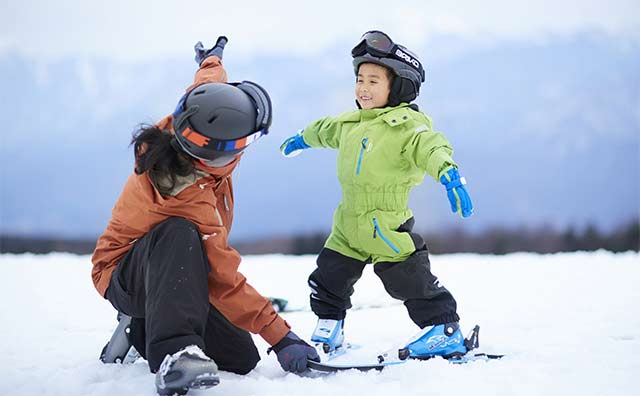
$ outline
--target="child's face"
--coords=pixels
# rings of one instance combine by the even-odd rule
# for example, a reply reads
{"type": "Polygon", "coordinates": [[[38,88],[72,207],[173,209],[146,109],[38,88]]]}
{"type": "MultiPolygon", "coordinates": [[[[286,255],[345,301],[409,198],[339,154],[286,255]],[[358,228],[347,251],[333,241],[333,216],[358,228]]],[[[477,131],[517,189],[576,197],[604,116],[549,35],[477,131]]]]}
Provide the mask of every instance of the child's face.
{"type": "Polygon", "coordinates": [[[388,71],[385,67],[371,63],[364,63],[359,66],[355,91],[357,101],[362,109],[368,109],[385,107],[388,102],[391,81],[388,76],[388,71]]]}

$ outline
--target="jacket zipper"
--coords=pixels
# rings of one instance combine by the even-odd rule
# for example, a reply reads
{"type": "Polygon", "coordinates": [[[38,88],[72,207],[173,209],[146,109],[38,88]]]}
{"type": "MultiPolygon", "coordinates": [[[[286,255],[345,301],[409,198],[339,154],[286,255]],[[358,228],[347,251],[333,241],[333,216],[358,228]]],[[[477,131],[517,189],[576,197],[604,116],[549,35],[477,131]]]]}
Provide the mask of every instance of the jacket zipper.
{"type": "Polygon", "coordinates": [[[229,212],[230,210],[228,203],[226,194],[223,193],[223,200],[226,211],[229,212]]]}
{"type": "Polygon", "coordinates": [[[361,143],[361,147],[357,164],[356,175],[359,175],[362,161],[364,152],[366,150],[366,146],[368,141],[368,138],[366,137],[362,139],[361,143]]]}
{"type": "Polygon", "coordinates": [[[373,222],[374,228],[373,238],[375,239],[378,234],[382,240],[397,254],[400,252],[391,242],[391,241],[386,238],[380,230],[378,222],[376,218],[373,218],[373,222]]]}
{"type": "Polygon", "coordinates": [[[217,207],[215,209],[215,213],[218,221],[221,226],[224,226],[224,223],[221,215],[217,207]]]}

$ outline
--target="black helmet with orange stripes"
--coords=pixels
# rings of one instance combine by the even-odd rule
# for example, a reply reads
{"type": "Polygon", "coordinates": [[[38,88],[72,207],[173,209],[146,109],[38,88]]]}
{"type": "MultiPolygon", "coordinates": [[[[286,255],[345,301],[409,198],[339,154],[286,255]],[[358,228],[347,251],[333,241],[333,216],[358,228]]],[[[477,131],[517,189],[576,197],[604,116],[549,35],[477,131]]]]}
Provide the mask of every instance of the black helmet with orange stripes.
{"type": "Polygon", "coordinates": [[[245,81],[238,83],[208,83],[195,87],[181,98],[175,110],[173,123],[176,141],[181,149],[193,157],[200,159],[212,166],[221,166],[229,162],[233,157],[262,136],[267,134],[271,123],[272,113],[271,101],[267,92],[257,84],[249,81],[245,81]]]}

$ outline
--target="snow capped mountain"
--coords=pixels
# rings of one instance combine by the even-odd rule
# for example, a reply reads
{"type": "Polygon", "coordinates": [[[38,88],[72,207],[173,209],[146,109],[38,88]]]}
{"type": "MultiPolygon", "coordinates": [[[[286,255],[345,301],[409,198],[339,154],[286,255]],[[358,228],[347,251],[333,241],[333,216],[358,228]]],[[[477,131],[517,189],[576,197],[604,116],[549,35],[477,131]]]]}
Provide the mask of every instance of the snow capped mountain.
{"type": "MultiPolygon", "coordinates": [[[[430,41],[430,47],[415,49],[427,66],[427,81],[417,102],[434,120],[436,129],[444,132],[455,148],[455,158],[466,176],[477,213],[463,225],[476,231],[494,225],[582,225],[591,221],[606,229],[639,215],[640,189],[640,52],[637,42],[627,43],[592,32],[533,44],[514,42],[475,46],[451,36],[430,41]]],[[[0,59],[3,131],[0,158],[2,173],[0,232],[95,237],[103,230],[122,185],[132,169],[132,152],[127,146],[133,129],[140,122],[151,123],[173,110],[196,65],[189,59],[125,63],[92,59],[31,60],[6,52],[0,59]]],[[[293,159],[283,159],[277,150],[282,141],[313,120],[354,108],[352,69],[346,43],[339,43],[322,56],[235,58],[231,45],[224,57],[231,80],[254,80],[268,88],[275,107],[272,133],[249,150],[236,174],[236,213],[233,237],[238,239],[328,230],[341,194],[335,176],[335,153],[328,150],[310,150],[293,159]]],[[[442,187],[427,178],[410,199],[419,230],[434,230],[460,223],[449,211],[442,187]]]]}

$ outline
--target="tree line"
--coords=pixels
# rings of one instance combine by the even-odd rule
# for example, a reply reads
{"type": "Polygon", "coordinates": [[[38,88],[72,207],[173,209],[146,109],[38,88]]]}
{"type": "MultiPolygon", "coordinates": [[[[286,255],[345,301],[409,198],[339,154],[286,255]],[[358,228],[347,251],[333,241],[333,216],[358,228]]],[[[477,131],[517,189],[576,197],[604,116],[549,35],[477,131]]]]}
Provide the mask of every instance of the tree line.
{"type": "MultiPolygon", "coordinates": [[[[582,251],[592,251],[603,249],[614,252],[640,251],[640,221],[632,221],[607,233],[601,231],[594,225],[590,225],[580,230],[572,227],[559,231],[549,227],[527,228],[529,227],[509,228],[496,227],[472,234],[462,229],[455,229],[434,233],[426,232],[423,236],[431,252],[435,254],[457,253],[505,254],[515,252],[525,252],[548,253],[582,251]]],[[[305,235],[246,241],[232,241],[231,245],[242,254],[316,254],[321,250],[328,235],[327,233],[313,233],[305,235]]],[[[91,254],[95,247],[95,239],[91,240],[0,235],[0,253],[35,253],[66,252],[78,254],[91,254]]]]}
{"type": "MultiPolygon", "coordinates": [[[[454,229],[442,232],[432,233],[427,232],[422,235],[426,242],[430,251],[436,254],[457,253],[504,254],[516,252],[554,253],[559,252],[592,251],[603,249],[613,252],[640,251],[640,221],[634,221],[619,227],[608,233],[601,232],[595,225],[589,225],[580,231],[573,226],[559,232],[549,227],[529,228],[525,227],[513,228],[495,227],[476,233],[471,233],[461,229],[454,229]]],[[[283,253],[294,254],[318,254],[328,235],[324,232],[290,238],[275,239],[258,243],[241,243],[235,246],[241,253],[250,254],[283,253]]]]}

